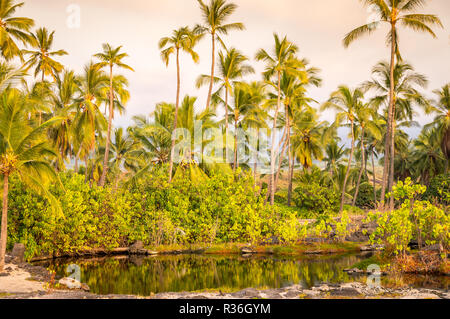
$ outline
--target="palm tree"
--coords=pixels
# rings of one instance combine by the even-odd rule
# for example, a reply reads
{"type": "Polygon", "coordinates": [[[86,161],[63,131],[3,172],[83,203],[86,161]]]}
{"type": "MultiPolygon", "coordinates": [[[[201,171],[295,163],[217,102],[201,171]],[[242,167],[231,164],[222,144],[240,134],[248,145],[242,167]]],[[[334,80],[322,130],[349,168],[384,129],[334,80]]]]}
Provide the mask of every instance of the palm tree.
{"type": "Polygon", "coordinates": [[[72,128],[75,136],[76,160],[81,154],[87,164],[89,154],[95,147],[96,138],[101,136],[106,126],[106,120],[100,110],[100,105],[105,98],[103,89],[108,86],[108,77],[104,72],[100,70],[98,65],[95,65],[91,62],[84,67],[83,75],[77,81],[77,86],[78,96],[75,100],[75,106],[77,111],[72,128]]]}
{"type": "Polygon", "coordinates": [[[440,139],[437,128],[427,129],[425,128],[414,142],[415,149],[413,152],[413,166],[421,184],[429,185],[430,180],[435,176],[443,172],[445,164],[445,160],[440,148],[440,139]]]}
{"type": "Polygon", "coordinates": [[[351,149],[349,157],[348,164],[343,184],[340,208],[340,213],[342,213],[345,199],[345,192],[354,154],[355,146],[355,131],[354,127],[355,123],[356,113],[363,105],[362,101],[363,97],[363,92],[357,88],[353,90],[346,86],[340,86],[337,91],[333,92],[329,100],[322,105],[322,110],[331,109],[337,110],[336,119],[334,124],[337,128],[343,121],[347,122],[350,127],[351,143],[351,149]]]}
{"type": "Polygon", "coordinates": [[[357,124],[356,135],[359,135],[359,140],[361,156],[361,164],[354,195],[352,206],[355,206],[358,195],[362,177],[363,174],[366,169],[366,146],[365,142],[366,138],[366,134],[368,133],[378,139],[382,138],[381,137],[380,127],[377,126],[376,122],[372,120],[376,116],[376,112],[371,108],[369,104],[364,104],[359,108],[357,108],[355,114],[355,123],[357,124]]]}
{"type": "Polygon", "coordinates": [[[53,114],[55,116],[63,118],[63,120],[57,125],[49,129],[49,136],[53,143],[55,148],[59,150],[61,160],[63,163],[67,156],[72,153],[72,145],[71,145],[73,138],[71,129],[76,112],[74,108],[75,96],[77,92],[77,80],[74,71],[67,71],[66,69],[62,76],[57,75],[56,80],[56,92],[52,94],[53,114]]]}
{"type": "Polygon", "coordinates": [[[334,139],[332,142],[327,144],[325,148],[325,152],[326,156],[323,161],[326,163],[326,169],[329,173],[331,177],[336,174],[339,166],[342,165],[342,161],[344,156],[348,154],[348,149],[345,148],[345,145],[339,146],[337,142],[334,139]]]}
{"type": "MultiPolygon", "coordinates": [[[[228,99],[229,95],[233,90],[233,85],[237,82],[234,82],[241,79],[246,75],[254,73],[254,69],[248,64],[243,64],[249,59],[236,49],[232,48],[226,51],[226,54],[219,52],[219,61],[218,66],[219,72],[219,76],[214,78],[212,82],[221,83],[220,87],[213,95],[213,101],[217,102],[223,90],[225,91],[225,100],[223,102],[225,110],[225,138],[227,141],[228,133],[228,116],[229,108],[228,99]]],[[[196,82],[197,89],[211,81],[211,77],[208,75],[200,75],[196,82]]],[[[229,160],[227,143],[225,141],[225,158],[227,162],[229,160]]]]}
{"type": "Polygon", "coordinates": [[[5,62],[0,62],[0,90],[1,92],[7,89],[8,88],[12,88],[16,87],[19,82],[21,82],[26,75],[27,73],[22,68],[18,69],[12,66],[5,62]]]}
{"type": "Polygon", "coordinates": [[[19,3],[15,3],[15,0],[0,0],[0,45],[2,56],[8,61],[17,56],[19,56],[23,61],[22,52],[15,41],[19,41],[25,45],[33,43],[33,38],[29,33],[30,29],[34,26],[34,21],[31,19],[23,17],[17,17],[13,16],[16,10],[24,5],[24,2],[19,3]]]}
{"type": "MultiPolygon", "coordinates": [[[[414,68],[410,64],[403,62],[399,62],[395,65],[393,74],[394,84],[394,95],[393,116],[390,121],[391,129],[393,130],[389,131],[389,123],[385,140],[389,134],[391,146],[388,157],[384,157],[389,159],[390,163],[388,176],[394,175],[395,156],[395,136],[397,121],[406,120],[411,121],[415,112],[413,106],[417,105],[423,108],[427,114],[430,112],[431,108],[426,98],[419,92],[417,88],[425,88],[428,82],[424,75],[414,72],[414,68]],[[392,157],[394,161],[390,161],[392,157]]],[[[375,65],[372,71],[374,78],[362,84],[363,90],[373,90],[377,92],[377,95],[371,99],[371,103],[374,108],[378,109],[380,105],[386,106],[387,122],[389,122],[389,100],[391,85],[390,66],[388,62],[383,61],[375,65]]],[[[382,187],[381,196],[381,203],[383,203],[385,196],[386,187],[382,187]]],[[[386,188],[391,191],[393,184],[393,179],[390,178],[386,188]]],[[[391,196],[391,208],[393,204],[393,199],[391,196]]]]}
{"type": "Polygon", "coordinates": [[[108,162],[110,145],[112,124],[113,117],[114,111],[114,103],[113,70],[114,66],[132,71],[134,71],[131,67],[121,61],[129,55],[121,52],[122,46],[114,48],[109,44],[103,44],[103,52],[93,55],[101,61],[95,65],[99,68],[109,67],[109,107],[108,128],[106,138],[105,152],[104,156],[103,165],[103,169],[101,177],[99,182],[99,186],[104,186],[106,180],[106,176],[108,171],[108,162]]]}
{"type": "MultiPolygon", "coordinates": [[[[173,127],[174,132],[177,128],[178,114],[180,95],[180,64],[179,55],[181,50],[191,55],[194,62],[198,64],[199,56],[193,49],[202,35],[195,35],[194,32],[187,27],[184,27],[177,30],[174,30],[171,37],[165,37],[160,40],[159,44],[159,48],[162,49],[161,54],[161,58],[168,67],[170,57],[172,54],[176,54],[177,78],[177,85],[175,109],[175,113],[173,127]]],[[[173,173],[173,152],[175,145],[175,138],[172,139],[171,153],[169,167],[169,182],[171,182],[173,173]]]]}
{"type": "Polygon", "coordinates": [[[310,107],[303,111],[299,111],[294,114],[292,142],[294,155],[306,171],[313,166],[313,159],[322,160],[323,158],[323,147],[327,141],[328,136],[327,129],[329,125],[327,121],[319,121],[319,116],[316,110],[310,107]]]}
{"type": "Polygon", "coordinates": [[[252,90],[249,84],[245,83],[235,83],[233,92],[234,102],[233,108],[230,109],[231,113],[230,116],[233,120],[234,124],[234,161],[233,170],[235,171],[239,167],[237,143],[238,135],[238,129],[253,126],[251,127],[256,127],[261,125],[258,112],[257,106],[258,104],[253,102],[252,90]]]}
{"type": "Polygon", "coordinates": [[[164,103],[160,103],[156,105],[154,113],[151,115],[154,117],[154,121],[150,122],[146,117],[140,116],[133,117],[135,125],[129,128],[129,133],[134,139],[140,143],[139,151],[140,153],[138,157],[143,158],[145,162],[150,162],[153,164],[160,164],[168,162],[170,158],[172,133],[171,130],[173,124],[173,120],[175,107],[173,104],[164,103]]]}
{"type": "Polygon", "coordinates": [[[210,106],[215,74],[215,51],[216,39],[223,44],[223,42],[218,35],[222,34],[227,35],[230,30],[244,30],[245,28],[242,23],[231,23],[227,24],[226,21],[237,9],[237,5],[233,3],[229,3],[225,0],[210,0],[209,5],[206,5],[203,0],[198,0],[204,21],[204,26],[198,25],[195,27],[196,33],[201,34],[208,33],[211,35],[212,45],[212,57],[210,81],[206,105],[206,110],[209,110],[210,106]]]}
{"type": "Polygon", "coordinates": [[[446,160],[445,172],[448,173],[448,164],[450,160],[450,84],[446,84],[439,90],[435,90],[434,93],[439,97],[433,108],[433,112],[437,114],[432,124],[430,125],[436,126],[441,140],[441,148],[446,160]]]}
{"type": "Polygon", "coordinates": [[[4,91],[0,98],[0,172],[3,176],[3,193],[1,230],[0,241],[0,273],[4,269],[7,237],[8,196],[9,192],[9,178],[16,173],[19,177],[27,186],[48,198],[52,206],[62,213],[55,199],[47,190],[50,181],[58,180],[56,174],[49,163],[49,159],[57,156],[46,141],[45,130],[60,119],[54,118],[37,127],[33,128],[32,121],[28,117],[29,103],[26,96],[16,89],[13,89],[4,91]]]}
{"type": "MultiPolygon", "coordinates": [[[[114,141],[111,142],[110,157],[110,162],[109,164],[112,170],[115,174],[115,178],[114,189],[117,189],[119,181],[123,177],[124,173],[121,171],[124,169],[129,172],[136,172],[138,169],[144,162],[139,149],[139,142],[130,135],[124,135],[124,131],[123,128],[117,128],[114,132],[114,141]]],[[[100,155],[104,150],[105,149],[100,149],[100,155]]]]}
{"type": "Polygon", "coordinates": [[[49,33],[46,28],[39,28],[35,34],[30,34],[33,38],[33,47],[37,50],[23,50],[24,54],[30,55],[30,59],[26,62],[25,67],[30,68],[35,67],[35,77],[37,77],[39,73],[42,73],[42,83],[46,76],[52,76],[55,81],[57,76],[63,69],[63,65],[51,58],[55,56],[61,56],[69,54],[64,50],[51,51],[54,39],[55,31],[49,33]]]}
{"type": "MultiPolygon", "coordinates": [[[[395,130],[393,125],[395,98],[395,90],[394,71],[396,63],[396,56],[399,61],[402,61],[398,44],[399,43],[398,28],[399,24],[413,30],[431,34],[434,38],[436,36],[431,27],[435,25],[443,27],[440,20],[436,15],[411,13],[415,11],[426,3],[426,0],[363,0],[364,4],[376,9],[380,20],[358,27],[346,35],[343,41],[345,48],[357,39],[365,35],[370,34],[375,31],[379,23],[386,23],[390,25],[390,31],[387,38],[387,42],[391,48],[390,70],[389,75],[390,80],[388,116],[388,131],[385,142],[385,161],[383,175],[382,197],[386,188],[391,192],[393,184],[393,172],[389,173],[393,166],[394,160],[393,150],[394,146],[393,137],[395,130]]],[[[382,198],[382,206],[384,206],[384,196],[382,198]]],[[[391,201],[391,206],[393,205],[393,201],[391,201]]]]}
{"type": "Polygon", "coordinates": [[[274,202],[275,186],[275,180],[274,176],[275,168],[275,155],[276,131],[278,115],[281,103],[281,78],[284,73],[290,74],[306,79],[305,72],[300,70],[300,68],[305,68],[301,61],[295,58],[298,48],[296,45],[291,42],[285,36],[281,41],[277,34],[274,35],[275,44],[272,55],[263,49],[259,50],[256,55],[256,60],[261,61],[265,61],[267,64],[264,74],[266,81],[270,81],[274,76],[276,77],[277,95],[277,101],[273,119],[273,126],[271,150],[271,175],[270,194],[271,198],[270,202],[273,207],[274,202]]]}

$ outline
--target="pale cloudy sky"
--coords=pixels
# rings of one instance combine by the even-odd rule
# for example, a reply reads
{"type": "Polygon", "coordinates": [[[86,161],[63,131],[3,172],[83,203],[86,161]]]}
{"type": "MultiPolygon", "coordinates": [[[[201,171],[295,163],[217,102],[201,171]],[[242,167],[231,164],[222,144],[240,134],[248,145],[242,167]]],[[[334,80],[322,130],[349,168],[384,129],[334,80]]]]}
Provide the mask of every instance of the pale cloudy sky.
{"type": "MultiPolygon", "coordinates": [[[[127,107],[127,114],[115,120],[117,125],[128,125],[133,115],[150,113],[158,101],[174,101],[176,86],[176,68],[172,62],[167,69],[160,59],[157,43],[161,37],[169,35],[173,29],[187,25],[192,26],[202,20],[197,0],[25,0],[25,5],[18,13],[35,19],[37,26],[43,26],[56,31],[55,49],[65,49],[70,54],[60,59],[66,66],[79,72],[92,55],[100,51],[102,43],[107,42],[115,46],[122,45],[130,56],[127,62],[135,69],[135,73],[123,72],[130,80],[131,99],[127,107]],[[81,27],[73,30],[67,26],[68,15],[67,8],[72,4],[78,5],[81,10],[81,27]]],[[[346,33],[356,27],[367,22],[370,13],[358,0],[233,0],[240,7],[228,22],[244,22],[246,31],[234,31],[224,39],[227,45],[235,47],[252,59],[251,63],[258,72],[248,80],[258,80],[264,65],[253,60],[256,51],[260,48],[271,49],[273,41],[273,31],[286,36],[300,47],[300,55],[309,59],[313,65],[321,69],[321,75],[324,81],[322,87],[310,91],[310,96],[322,103],[339,84],[355,86],[370,78],[372,66],[382,59],[388,59],[389,51],[385,44],[386,26],[380,28],[375,34],[357,42],[348,49],[343,49],[342,40],[346,33]]],[[[405,59],[414,65],[417,71],[428,76],[430,83],[427,93],[442,86],[450,81],[450,0],[431,0],[421,12],[437,14],[443,22],[445,29],[436,29],[438,39],[404,30],[400,31],[402,52],[405,59]]],[[[199,97],[198,107],[204,107],[207,88],[196,90],[194,83],[199,74],[207,74],[210,70],[210,41],[204,40],[196,47],[202,61],[196,66],[185,54],[181,59],[182,73],[182,96],[188,94],[199,97]]],[[[334,115],[325,113],[325,119],[331,120],[334,115]]],[[[422,122],[429,120],[421,116],[418,120],[422,122]]]]}

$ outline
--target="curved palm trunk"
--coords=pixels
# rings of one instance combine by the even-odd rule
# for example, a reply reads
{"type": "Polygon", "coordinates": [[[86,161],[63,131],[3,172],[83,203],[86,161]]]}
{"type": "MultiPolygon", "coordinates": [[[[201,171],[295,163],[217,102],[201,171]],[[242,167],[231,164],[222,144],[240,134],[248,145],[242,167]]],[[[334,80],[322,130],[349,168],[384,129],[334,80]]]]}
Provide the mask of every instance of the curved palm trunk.
{"type": "Polygon", "coordinates": [[[365,159],[365,155],[364,136],[364,127],[362,127],[361,130],[361,149],[362,155],[361,166],[359,174],[355,192],[352,204],[352,206],[355,206],[357,198],[359,191],[361,180],[364,171],[365,159]]]}
{"type": "Polygon", "coordinates": [[[270,192],[270,203],[273,207],[274,204],[275,186],[275,150],[276,126],[279,109],[281,102],[281,89],[280,85],[281,77],[281,73],[282,72],[278,71],[278,96],[277,105],[274,116],[273,127],[272,137],[271,154],[271,174],[270,181],[271,179],[270,192]]]}
{"type": "Polygon", "coordinates": [[[388,114],[387,132],[386,136],[385,145],[385,159],[383,175],[383,182],[380,203],[381,208],[384,208],[385,204],[386,189],[389,188],[388,184],[392,177],[393,182],[393,177],[389,176],[390,166],[390,161],[394,161],[393,154],[390,154],[392,148],[390,144],[393,139],[391,137],[394,133],[392,129],[393,120],[394,96],[395,85],[394,80],[395,56],[395,45],[396,41],[395,34],[396,30],[395,26],[395,22],[391,22],[391,31],[392,35],[391,44],[391,50],[390,73],[390,100],[388,114]]]}
{"type": "Polygon", "coordinates": [[[211,99],[213,86],[214,82],[215,61],[215,35],[216,34],[212,33],[212,56],[211,75],[209,89],[208,93],[206,106],[206,110],[209,110],[210,106],[211,99]]]}
{"type": "Polygon", "coordinates": [[[172,180],[173,170],[174,150],[176,141],[175,136],[175,132],[177,128],[178,114],[179,105],[180,91],[180,72],[179,53],[179,49],[177,48],[176,56],[177,70],[177,84],[176,103],[174,119],[171,149],[170,157],[169,172],[169,184],[172,180]]]}
{"type": "Polygon", "coordinates": [[[351,123],[352,143],[351,148],[351,152],[349,157],[348,166],[346,172],[346,174],[344,180],[342,192],[340,207],[340,213],[342,213],[345,199],[345,193],[347,182],[348,180],[351,167],[352,159],[353,159],[354,149],[355,140],[354,135],[354,124],[352,119],[351,123]]]}
{"type": "Polygon", "coordinates": [[[114,93],[113,86],[113,66],[114,65],[110,64],[110,99],[108,124],[108,128],[106,140],[105,151],[103,163],[103,168],[101,177],[99,182],[98,185],[102,187],[105,185],[106,178],[108,170],[108,163],[110,147],[111,134],[113,114],[114,93]]]}
{"type": "Polygon", "coordinates": [[[7,239],[7,224],[8,204],[9,178],[8,180],[9,176],[6,172],[3,177],[3,191],[2,214],[1,224],[0,247],[0,272],[2,272],[4,268],[5,262],[6,249],[7,239]]]}

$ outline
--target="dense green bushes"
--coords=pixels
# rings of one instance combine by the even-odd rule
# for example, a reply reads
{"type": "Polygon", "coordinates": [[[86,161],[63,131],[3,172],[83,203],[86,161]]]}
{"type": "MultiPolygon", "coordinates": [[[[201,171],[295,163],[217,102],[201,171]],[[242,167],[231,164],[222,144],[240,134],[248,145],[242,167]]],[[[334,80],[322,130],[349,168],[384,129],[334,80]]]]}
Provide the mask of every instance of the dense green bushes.
{"type": "Polygon", "coordinates": [[[433,178],[430,183],[426,191],[423,195],[423,199],[432,202],[436,202],[443,205],[450,206],[450,174],[442,174],[433,178]]]}
{"type": "Polygon", "coordinates": [[[298,208],[313,212],[316,215],[327,214],[331,214],[336,213],[339,209],[339,197],[337,193],[330,187],[326,187],[314,182],[309,183],[302,183],[294,190],[293,195],[293,200],[298,208]]]}
{"type": "Polygon", "coordinates": [[[28,191],[16,178],[11,181],[8,248],[18,241],[26,245],[28,258],[40,254],[74,252],[85,249],[96,248],[114,248],[129,245],[137,240],[142,240],[147,246],[181,243],[259,242],[274,236],[285,242],[296,240],[298,228],[296,211],[277,206],[273,209],[264,202],[265,194],[256,197],[251,176],[243,175],[238,179],[231,175],[216,174],[200,183],[192,181],[188,178],[177,178],[169,185],[165,174],[154,172],[152,178],[139,181],[132,186],[115,191],[109,187],[101,188],[84,182],[84,175],[60,174],[64,190],[55,187],[50,190],[60,202],[65,216],[56,216],[45,199],[28,191]]]}
{"type": "Polygon", "coordinates": [[[424,245],[438,244],[444,248],[450,246],[450,216],[445,213],[443,209],[428,202],[417,200],[426,191],[426,187],[422,185],[414,185],[409,177],[405,182],[399,182],[394,186],[392,196],[398,201],[402,201],[403,203],[400,208],[389,212],[376,212],[369,214],[368,221],[372,220],[377,222],[378,226],[375,231],[370,237],[371,242],[375,244],[383,244],[388,252],[396,254],[400,253],[405,254],[408,249],[408,245],[413,238],[417,238],[420,248],[424,245]]]}

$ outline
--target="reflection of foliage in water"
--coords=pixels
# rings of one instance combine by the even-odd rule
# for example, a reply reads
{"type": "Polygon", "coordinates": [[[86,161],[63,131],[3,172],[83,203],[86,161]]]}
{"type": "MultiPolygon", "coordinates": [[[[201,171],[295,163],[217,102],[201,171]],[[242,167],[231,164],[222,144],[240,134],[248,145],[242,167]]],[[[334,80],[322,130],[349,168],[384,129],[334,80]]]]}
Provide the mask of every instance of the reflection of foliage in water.
{"type": "Polygon", "coordinates": [[[140,257],[95,259],[82,261],[61,260],[51,264],[50,268],[56,271],[58,275],[67,276],[64,270],[68,264],[75,263],[81,267],[81,280],[89,285],[93,293],[107,294],[111,293],[122,294],[151,295],[151,293],[189,291],[208,289],[238,290],[251,287],[260,288],[278,288],[294,284],[300,284],[309,287],[321,282],[337,283],[349,281],[349,277],[342,270],[358,261],[362,257],[354,256],[348,256],[307,259],[308,258],[270,257],[257,257],[248,259],[240,257],[218,256],[164,256],[144,258],[140,257]]]}

